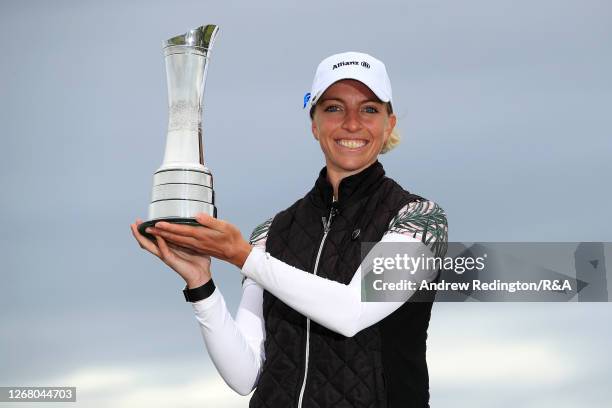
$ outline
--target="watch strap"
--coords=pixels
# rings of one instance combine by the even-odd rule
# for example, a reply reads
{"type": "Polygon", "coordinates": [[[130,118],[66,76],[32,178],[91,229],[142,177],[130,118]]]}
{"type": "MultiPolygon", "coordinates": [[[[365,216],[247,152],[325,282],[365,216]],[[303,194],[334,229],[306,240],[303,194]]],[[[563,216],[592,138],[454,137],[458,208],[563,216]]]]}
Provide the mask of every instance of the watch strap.
{"type": "Polygon", "coordinates": [[[187,285],[183,291],[186,302],[196,302],[203,299],[207,298],[215,291],[215,285],[211,277],[211,279],[203,285],[196,288],[189,289],[187,285]]]}

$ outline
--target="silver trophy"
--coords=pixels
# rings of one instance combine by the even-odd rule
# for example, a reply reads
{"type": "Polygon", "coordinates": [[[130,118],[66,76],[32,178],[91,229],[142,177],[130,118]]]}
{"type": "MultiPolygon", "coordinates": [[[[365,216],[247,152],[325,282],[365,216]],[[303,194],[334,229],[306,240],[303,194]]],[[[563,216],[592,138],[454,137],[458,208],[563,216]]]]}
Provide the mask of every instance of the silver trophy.
{"type": "Polygon", "coordinates": [[[173,37],[163,42],[167,80],[169,117],[165,152],[162,166],[154,173],[153,180],[152,200],[149,206],[148,220],[139,225],[139,232],[153,240],[151,235],[145,232],[146,228],[161,220],[181,224],[199,225],[195,219],[195,213],[203,212],[215,217],[217,212],[214,203],[213,178],[211,172],[205,165],[202,138],[202,118],[203,96],[210,52],[218,32],[218,25],[205,25],[178,36],[173,37]]]}

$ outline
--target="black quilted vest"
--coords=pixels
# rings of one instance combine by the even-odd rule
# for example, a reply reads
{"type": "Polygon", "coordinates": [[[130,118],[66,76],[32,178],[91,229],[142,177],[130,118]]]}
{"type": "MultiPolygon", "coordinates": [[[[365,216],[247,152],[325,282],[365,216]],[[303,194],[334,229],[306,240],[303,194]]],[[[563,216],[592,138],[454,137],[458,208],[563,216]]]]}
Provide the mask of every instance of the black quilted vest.
{"type": "MultiPolygon", "coordinates": [[[[361,331],[352,337],[345,337],[307,319],[265,290],[262,302],[266,333],[265,348],[266,359],[255,391],[250,401],[250,407],[293,408],[298,407],[307,362],[306,381],[301,403],[301,408],[395,408],[428,407],[429,391],[426,358],[426,338],[432,302],[408,302],[380,322],[361,331]],[[308,324],[309,328],[308,362],[306,356],[308,324]]],[[[326,178],[326,168],[322,169],[313,189],[291,206],[275,216],[268,232],[265,250],[275,257],[297,268],[313,273],[318,252],[324,233],[323,217],[329,220],[330,212],[334,211],[329,231],[324,242],[316,274],[346,284],[350,282],[361,261],[361,242],[379,242],[392,219],[406,203],[424,199],[406,191],[392,179],[385,177],[383,166],[377,161],[363,171],[343,179],[340,184],[338,201],[333,204],[333,188],[326,178]]]]}

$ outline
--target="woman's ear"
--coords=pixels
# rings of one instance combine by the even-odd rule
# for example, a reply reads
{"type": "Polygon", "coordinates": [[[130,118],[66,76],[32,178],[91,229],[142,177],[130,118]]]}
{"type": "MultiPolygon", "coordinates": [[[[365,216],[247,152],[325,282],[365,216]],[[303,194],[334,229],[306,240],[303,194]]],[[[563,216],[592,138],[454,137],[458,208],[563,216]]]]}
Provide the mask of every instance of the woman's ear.
{"type": "Polygon", "coordinates": [[[385,137],[383,145],[384,146],[387,142],[390,137],[391,134],[396,125],[397,119],[395,114],[391,113],[388,118],[387,128],[385,130],[385,137]]]}

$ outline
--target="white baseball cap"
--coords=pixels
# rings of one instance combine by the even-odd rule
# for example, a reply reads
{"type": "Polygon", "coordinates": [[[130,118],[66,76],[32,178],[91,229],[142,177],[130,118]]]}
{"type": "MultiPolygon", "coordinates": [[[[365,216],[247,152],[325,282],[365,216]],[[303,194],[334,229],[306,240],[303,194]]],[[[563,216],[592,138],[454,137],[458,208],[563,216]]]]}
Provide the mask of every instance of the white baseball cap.
{"type": "Polygon", "coordinates": [[[316,103],[325,90],[334,83],[343,79],[354,79],[359,81],[368,86],[379,99],[384,102],[392,102],[392,93],[390,81],[384,63],[370,55],[365,53],[351,51],[335,54],[326,58],[318,65],[312,85],[311,92],[305,94],[303,108],[307,108],[308,113],[316,103]]]}

